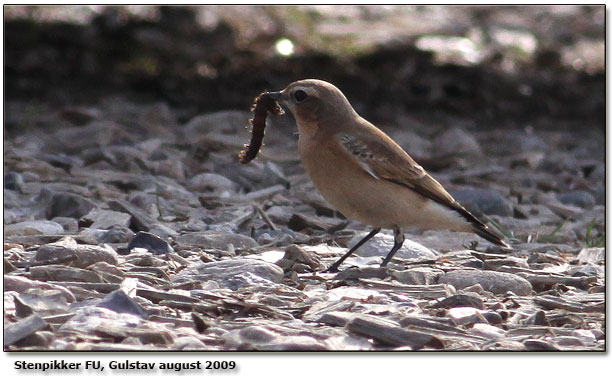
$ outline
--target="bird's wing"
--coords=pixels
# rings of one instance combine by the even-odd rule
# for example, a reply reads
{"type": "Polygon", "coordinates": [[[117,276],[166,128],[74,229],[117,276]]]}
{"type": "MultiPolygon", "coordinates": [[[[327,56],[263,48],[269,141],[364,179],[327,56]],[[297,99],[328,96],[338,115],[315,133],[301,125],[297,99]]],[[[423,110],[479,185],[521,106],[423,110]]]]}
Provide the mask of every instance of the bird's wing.
{"type": "Polygon", "coordinates": [[[387,180],[406,187],[432,200],[457,212],[470,222],[482,226],[486,226],[464,208],[430,175],[417,163],[398,145],[382,131],[368,124],[368,126],[358,131],[354,131],[338,134],[337,139],[343,150],[361,167],[374,178],[387,180]]]}

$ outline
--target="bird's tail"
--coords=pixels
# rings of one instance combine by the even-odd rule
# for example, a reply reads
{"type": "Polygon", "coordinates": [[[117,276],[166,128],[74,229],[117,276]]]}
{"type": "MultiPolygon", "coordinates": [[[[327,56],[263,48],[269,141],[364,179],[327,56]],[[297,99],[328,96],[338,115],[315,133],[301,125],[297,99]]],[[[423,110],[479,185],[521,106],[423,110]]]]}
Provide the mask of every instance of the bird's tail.
{"type": "Polygon", "coordinates": [[[473,224],[473,232],[483,238],[495,244],[503,247],[510,248],[510,246],[503,240],[503,235],[486,225],[482,224],[473,224]]]}

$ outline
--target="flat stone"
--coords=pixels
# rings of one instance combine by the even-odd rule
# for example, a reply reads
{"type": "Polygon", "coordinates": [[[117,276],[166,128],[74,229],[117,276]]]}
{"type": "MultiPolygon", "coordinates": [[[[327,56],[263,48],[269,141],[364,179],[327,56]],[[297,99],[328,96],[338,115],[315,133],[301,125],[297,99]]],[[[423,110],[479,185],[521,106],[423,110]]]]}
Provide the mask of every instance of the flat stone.
{"type": "Polygon", "coordinates": [[[134,235],[133,231],[126,227],[120,226],[113,226],[106,230],[105,230],[97,237],[100,243],[127,243],[132,239],[134,235]]]}
{"type": "MultiPolygon", "coordinates": [[[[69,297],[62,291],[55,289],[54,290],[39,288],[30,288],[20,294],[21,302],[26,305],[35,312],[45,317],[49,316],[69,313],[70,308],[70,304],[68,301],[69,297]]],[[[18,305],[16,304],[16,309],[18,305]]]]}
{"type": "Polygon", "coordinates": [[[481,323],[477,323],[468,331],[472,334],[492,339],[500,338],[505,336],[506,332],[501,328],[492,325],[481,323]]]}
{"type": "Polygon", "coordinates": [[[48,220],[37,220],[33,221],[28,221],[6,225],[4,228],[4,236],[21,235],[53,235],[60,234],[64,232],[64,228],[59,224],[55,222],[48,220]]]}
{"type": "Polygon", "coordinates": [[[464,325],[480,323],[488,324],[487,320],[483,315],[486,311],[472,307],[453,307],[446,312],[446,316],[452,320],[456,325],[464,325]]]}
{"type": "Polygon", "coordinates": [[[428,267],[417,267],[409,269],[398,271],[392,270],[388,272],[392,277],[399,282],[411,285],[427,285],[436,284],[439,277],[445,273],[441,270],[437,269],[428,267]]]}
{"type": "Polygon", "coordinates": [[[408,346],[412,349],[420,349],[426,347],[439,349],[443,349],[444,345],[441,340],[432,335],[415,330],[401,328],[399,325],[389,320],[369,315],[362,314],[354,318],[346,325],[346,329],[350,332],[369,338],[371,338],[380,343],[392,346],[408,346]]]}
{"type": "Polygon", "coordinates": [[[482,155],[482,150],[477,140],[473,135],[458,127],[453,127],[445,131],[433,140],[432,144],[433,150],[440,150],[444,155],[471,156],[477,156],[482,155]]]}
{"type": "Polygon", "coordinates": [[[107,229],[114,226],[130,227],[131,217],[129,214],[123,212],[108,210],[93,210],[89,213],[80,219],[81,221],[90,222],[91,224],[88,228],[95,229],[107,229]]]}
{"type": "Polygon", "coordinates": [[[65,259],[74,256],[72,261],[68,265],[81,268],[86,267],[97,262],[103,261],[113,265],[118,264],[117,254],[113,249],[108,246],[102,246],[78,244],[73,238],[64,238],[57,242],[43,245],[38,250],[35,257],[36,261],[48,261],[54,259],[65,259]]]}
{"type": "Polygon", "coordinates": [[[176,240],[177,247],[183,249],[196,247],[206,249],[217,249],[226,250],[230,243],[235,249],[248,249],[258,247],[259,245],[255,240],[245,235],[213,231],[204,231],[202,232],[195,232],[183,234],[177,237],[176,240]]]}
{"type": "MultiPolygon", "coordinates": [[[[394,237],[391,235],[379,233],[359,248],[354,254],[365,257],[380,256],[385,257],[390,251],[394,244],[394,237]]],[[[394,256],[396,258],[411,259],[426,258],[428,259],[437,257],[437,255],[434,251],[423,246],[409,239],[406,238],[402,246],[394,256]]],[[[349,249],[369,233],[367,232],[359,232],[352,238],[347,247],[349,249]]]]}
{"type": "Polygon", "coordinates": [[[47,218],[60,217],[69,217],[78,219],[88,214],[92,210],[98,206],[91,200],[73,193],[61,192],[59,193],[55,193],[52,197],[46,213],[47,218]]]}
{"type": "Polygon", "coordinates": [[[131,216],[132,223],[138,230],[143,231],[150,231],[153,225],[157,223],[156,219],[141,209],[124,200],[111,200],[106,204],[113,210],[119,211],[127,213],[131,216]]]}
{"type": "Polygon", "coordinates": [[[153,234],[141,231],[136,234],[132,239],[128,245],[127,250],[128,252],[135,248],[143,248],[154,254],[165,254],[170,252],[174,252],[174,250],[170,244],[158,236],[153,234]]]}
{"type": "Polygon", "coordinates": [[[48,325],[41,317],[36,314],[27,317],[16,323],[6,326],[4,330],[4,346],[9,346],[20,340],[21,340],[27,337],[48,326],[48,325]]]}
{"type": "Polygon", "coordinates": [[[41,289],[54,291],[58,291],[68,303],[72,303],[76,301],[75,297],[67,288],[53,284],[32,280],[28,278],[19,276],[4,275],[3,284],[5,292],[10,291],[15,291],[19,293],[24,293],[30,289],[41,289]]]}
{"type": "Polygon", "coordinates": [[[532,294],[532,285],[525,279],[516,275],[508,273],[493,271],[467,270],[454,270],[446,273],[438,279],[438,283],[448,284],[452,285],[458,290],[471,286],[478,283],[487,291],[497,294],[504,294],[509,291],[521,296],[527,296],[532,294]]]}
{"type": "Polygon", "coordinates": [[[183,336],[185,337],[180,337],[175,340],[172,345],[172,350],[178,351],[189,350],[206,350],[208,347],[202,341],[197,338],[189,336],[183,336]]]}
{"type": "Polygon", "coordinates": [[[122,290],[117,290],[113,292],[108,294],[102,301],[97,304],[98,307],[106,308],[118,313],[127,313],[135,315],[141,317],[145,318],[149,315],[144,308],[134,299],[129,296],[122,290]]]}
{"type": "Polygon", "coordinates": [[[578,260],[583,263],[597,263],[603,261],[605,257],[605,248],[583,248],[577,256],[578,260]]]}
{"type": "Polygon", "coordinates": [[[296,269],[300,264],[307,268],[311,271],[314,271],[318,269],[320,265],[320,260],[319,256],[314,253],[309,252],[300,247],[296,245],[291,245],[284,249],[286,250],[282,259],[277,261],[275,264],[281,267],[285,272],[296,269]]]}
{"type": "Polygon", "coordinates": [[[590,193],[586,191],[582,190],[576,190],[571,192],[559,193],[557,194],[557,198],[561,203],[587,209],[592,208],[595,204],[595,197],[590,193]]]}
{"type": "Polygon", "coordinates": [[[24,184],[24,180],[22,175],[15,172],[11,171],[4,174],[4,188],[10,190],[19,192],[23,192],[24,184]]]}
{"type": "Polygon", "coordinates": [[[79,230],[78,220],[74,218],[68,217],[55,217],[51,219],[51,220],[56,223],[60,224],[63,228],[65,233],[73,233],[79,230]]]}
{"type": "Polygon", "coordinates": [[[46,265],[42,266],[30,267],[30,274],[33,279],[44,281],[76,281],[100,283],[105,282],[105,281],[100,274],[95,272],[63,265],[46,265]]]}
{"type": "Polygon", "coordinates": [[[214,281],[218,283],[221,288],[228,288],[232,290],[238,290],[239,288],[262,284],[274,286],[283,282],[283,270],[274,264],[254,259],[234,259],[222,261],[196,264],[185,269],[172,278],[172,283],[178,284],[195,281],[214,281]]]}
{"type": "Polygon", "coordinates": [[[482,298],[478,294],[472,293],[467,293],[463,294],[457,294],[443,299],[431,305],[431,308],[443,308],[466,307],[472,307],[480,309],[484,309],[484,303],[482,298]]]}
{"type": "Polygon", "coordinates": [[[232,181],[226,177],[215,173],[203,173],[192,176],[187,182],[187,187],[192,190],[201,192],[222,194],[224,192],[228,191],[232,192],[236,189],[236,184],[232,181]]]}

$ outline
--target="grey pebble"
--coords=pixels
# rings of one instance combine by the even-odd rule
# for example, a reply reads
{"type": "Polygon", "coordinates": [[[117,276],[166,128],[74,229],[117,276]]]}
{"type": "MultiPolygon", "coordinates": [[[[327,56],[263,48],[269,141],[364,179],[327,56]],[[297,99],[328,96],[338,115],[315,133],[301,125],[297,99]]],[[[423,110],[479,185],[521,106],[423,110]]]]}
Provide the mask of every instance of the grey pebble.
{"type": "Polygon", "coordinates": [[[449,193],[470,212],[478,216],[483,214],[490,215],[511,216],[513,212],[512,204],[498,192],[490,189],[474,188],[463,188],[459,189],[449,190],[449,193]]]}
{"type": "Polygon", "coordinates": [[[106,308],[118,313],[127,313],[135,315],[144,318],[146,318],[148,315],[146,311],[137,301],[130,297],[122,290],[117,290],[110,293],[99,302],[96,306],[106,308]]]}
{"type": "Polygon", "coordinates": [[[59,217],[70,217],[78,219],[86,215],[97,206],[92,200],[73,193],[62,192],[60,193],[56,193],[52,196],[51,201],[47,209],[47,218],[59,217]]]}
{"type": "Polygon", "coordinates": [[[438,279],[438,283],[449,284],[453,285],[458,290],[471,286],[478,283],[487,291],[497,294],[504,294],[509,291],[521,296],[527,296],[532,294],[532,285],[525,279],[516,275],[508,273],[493,271],[467,270],[459,270],[451,271],[445,274],[438,279]]]}
{"type": "MultiPolygon", "coordinates": [[[[394,237],[391,235],[379,233],[355,251],[355,254],[361,256],[365,257],[380,256],[385,257],[390,251],[394,244],[394,237]]],[[[428,258],[433,258],[437,257],[436,252],[419,244],[407,238],[394,257],[408,259],[428,258]]],[[[368,232],[358,232],[351,240],[347,246],[349,249],[364,237],[368,232]]]]}
{"type": "Polygon", "coordinates": [[[212,231],[204,231],[202,232],[196,232],[179,235],[175,240],[177,244],[183,247],[197,247],[207,249],[227,249],[228,244],[230,244],[236,249],[245,249],[254,248],[260,245],[253,239],[244,235],[224,232],[212,231]]]}
{"type": "Polygon", "coordinates": [[[595,205],[596,201],[594,196],[590,193],[586,191],[582,190],[574,190],[574,191],[556,194],[558,199],[561,203],[587,209],[591,208],[595,205]]]}
{"type": "Polygon", "coordinates": [[[141,232],[136,233],[129,243],[127,247],[128,252],[135,248],[143,248],[156,255],[165,254],[170,252],[174,252],[174,250],[170,244],[158,236],[153,234],[141,231],[141,232]]]}
{"type": "Polygon", "coordinates": [[[212,280],[217,282],[221,288],[228,288],[232,290],[237,290],[240,288],[262,283],[274,286],[274,284],[282,283],[283,279],[283,270],[276,265],[260,260],[243,258],[206,263],[197,263],[183,270],[171,279],[173,283],[178,284],[193,281],[202,281],[204,282],[212,280]]]}
{"type": "Polygon", "coordinates": [[[54,259],[60,259],[74,256],[74,258],[69,264],[81,268],[86,267],[97,262],[102,261],[115,265],[118,263],[117,253],[111,248],[107,246],[101,246],[81,244],[77,244],[73,238],[64,238],[57,242],[46,244],[41,246],[36,253],[35,259],[38,261],[46,261],[54,259]]]}
{"type": "Polygon", "coordinates": [[[33,221],[28,221],[6,225],[4,228],[4,236],[19,235],[53,235],[60,234],[64,232],[64,228],[59,224],[55,222],[48,220],[37,220],[33,221]]]}

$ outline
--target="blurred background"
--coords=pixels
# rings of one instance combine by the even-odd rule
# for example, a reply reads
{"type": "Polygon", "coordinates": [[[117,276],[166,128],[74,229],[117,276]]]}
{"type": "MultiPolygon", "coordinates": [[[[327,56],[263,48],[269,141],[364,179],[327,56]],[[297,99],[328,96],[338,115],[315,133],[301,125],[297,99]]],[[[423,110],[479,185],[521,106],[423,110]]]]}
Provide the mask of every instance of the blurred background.
{"type": "MultiPolygon", "coordinates": [[[[399,115],[434,117],[443,122],[450,115],[453,122],[462,119],[481,127],[598,127],[603,131],[605,111],[605,7],[597,6],[305,6],[210,6],[188,7],[128,6],[5,6],[5,98],[8,103],[16,100],[57,105],[95,103],[107,95],[119,93],[135,101],[150,102],[162,101],[178,111],[179,121],[185,121],[201,112],[248,108],[253,97],[264,89],[277,90],[300,78],[319,78],[333,82],[344,91],[360,113],[373,121],[395,121],[399,115]]],[[[5,125],[10,133],[14,124],[9,116],[5,125]]]]}
{"type": "Polygon", "coordinates": [[[214,228],[250,234],[250,224],[228,225],[239,214],[230,214],[227,207],[216,213],[217,201],[280,185],[283,198],[265,202],[264,209],[288,211],[277,219],[282,226],[297,208],[308,208],[300,194],[317,195],[304,171],[295,148],[297,133],[291,115],[270,117],[263,148],[257,160],[242,167],[235,157],[251,135],[246,129],[253,98],[264,90],[279,90],[297,79],[318,78],[338,85],[361,115],[381,127],[471,211],[493,218],[508,231],[507,236],[522,242],[550,241],[602,244],[604,235],[605,167],[605,8],[601,6],[208,6],[188,7],[132,6],[5,6],[5,115],[4,119],[5,223],[52,217],[47,209],[53,192],[70,192],[96,199],[103,208],[110,197],[122,197],[162,218],[178,232],[214,228]]]}

